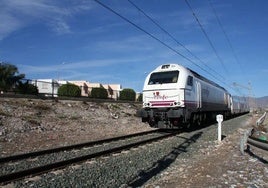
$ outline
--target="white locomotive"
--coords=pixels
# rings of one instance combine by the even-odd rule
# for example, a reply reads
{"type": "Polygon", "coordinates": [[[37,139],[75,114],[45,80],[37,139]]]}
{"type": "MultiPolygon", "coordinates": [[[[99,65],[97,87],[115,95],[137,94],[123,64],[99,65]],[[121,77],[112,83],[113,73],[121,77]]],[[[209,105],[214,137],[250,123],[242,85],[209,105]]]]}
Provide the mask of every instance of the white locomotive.
{"type": "Polygon", "coordinates": [[[224,115],[225,117],[230,116],[233,111],[232,98],[226,89],[207,79],[195,72],[178,64],[166,64],[158,67],[148,75],[145,81],[143,91],[143,107],[139,112],[143,122],[148,122],[153,127],[159,127],[163,128],[172,127],[180,127],[194,125],[198,125],[210,119],[213,119],[219,113],[224,115]]]}

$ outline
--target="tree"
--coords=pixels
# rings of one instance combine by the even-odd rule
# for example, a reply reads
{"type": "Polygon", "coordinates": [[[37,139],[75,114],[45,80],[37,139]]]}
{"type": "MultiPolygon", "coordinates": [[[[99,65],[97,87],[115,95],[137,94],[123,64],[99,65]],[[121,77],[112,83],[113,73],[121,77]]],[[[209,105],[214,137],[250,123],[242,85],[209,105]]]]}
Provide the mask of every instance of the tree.
{"type": "Polygon", "coordinates": [[[59,87],[58,92],[58,96],[63,96],[76,97],[80,97],[81,95],[81,90],[79,86],[69,83],[65,84],[59,87]]]}
{"type": "Polygon", "coordinates": [[[27,94],[34,95],[38,95],[38,88],[35,86],[29,83],[29,81],[27,81],[24,83],[20,81],[19,81],[17,86],[16,88],[16,92],[20,93],[21,94],[27,94]]]}
{"type": "Polygon", "coordinates": [[[18,68],[14,65],[3,62],[0,62],[0,90],[3,91],[8,91],[13,89],[18,82],[20,80],[24,78],[25,76],[25,74],[19,74],[18,68]]]}
{"type": "Polygon", "coordinates": [[[107,99],[108,95],[108,93],[106,89],[101,87],[99,88],[92,88],[92,89],[90,97],[94,98],[103,99],[107,99]]]}
{"type": "Polygon", "coordinates": [[[122,100],[135,101],[136,99],[136,93],[133,89],[127,88],[125,90],[124,88],[121,92],[120,90],[120,95],[119,99],[122,100]]]}

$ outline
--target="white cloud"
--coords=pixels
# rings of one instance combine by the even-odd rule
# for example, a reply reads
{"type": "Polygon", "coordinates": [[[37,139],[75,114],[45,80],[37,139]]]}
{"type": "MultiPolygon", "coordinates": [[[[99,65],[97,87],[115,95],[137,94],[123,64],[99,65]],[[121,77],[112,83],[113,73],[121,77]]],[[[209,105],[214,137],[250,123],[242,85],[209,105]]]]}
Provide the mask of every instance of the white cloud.
{"type": "Polygon", "coordinates": [[[49,25],[50,25],[53,31],[58,34],[65,34],[72,33],[71,30],[70,26],[62,19],[56,19],[51,21],[50,21],[49,25]]]}
{"type": "Polygon", "coordinates": [[[69,80],[86,80],[96,82],[108,82],[109,80],[112,82],[119,80],[114,73],[108,74],[107,75],[107,71],[102,71],[103,69],[107,70],[107,67],[110,67],[114,65],[123,64],[135,61],[136,60],[122,59],[112,59],[108,60],[88,60],[76,62],[67,62],[61,63],[54,65],[48,66],[18,65],[20,72],[24,73],[31,78],[37,79],[44,78],[49,78],[69,80]]]}
{"type": "Polygon", "coordinates": [[[154,39],[151,39],[150,37],[143,35],[140,35],[136,36],[125,38],[116,39],[99,41],[96,44],[96,48],[103,50],[108,50],[111,52],[117,51],[118,52],[132,52],[132,53],[136,51],[144,51],[142,52],[150,51],[156,48],[154,47],[156,46],[152,46],[152,43],[154,43],[154,39]]]}
{"type": "Polygon", "coordinates": [[[75,1],[70,4],[64,4],[64,6],[62,1],[50,0],[3,0],[0,4],[1,8],[0,17],[1,21],[0,26],[0,40],[6,37],[13,32],[17,30],[32,24],[37,23],[44,24],[48,26],[55,32],[59,34],[71,33],[71,28],[68,23],[69,19],[77,14],[90,9],[92,4],[85,1],[75,1]]]}
{"type": "Polygon", "coordinates": [[[59,63],[55,65],[47,66],[41,66],[23,65],[19,65],[19,67],[23,70],[21,71],[27,73],[25,74],[32,73],[45,73],[56,72],[59,70],[80,70],[80,71],[87,68],[93,68],[106,67],[118,64],[129,63],[138,61],[138,59],[131,59],[125,58],[127,59],[121,58],[123,59],[113,59],[93,60],[89,60],[74,62],[69,62],[59,63]]]}
{"type": "Polygon", "coordinates": [[[22,22],[7,14],[3,14],[3,12],[1,12],[0,15],[1,22],[0,25],[0,40],[1,40],[11,33],[12,32],[20,28],[24,25],[22,22]]]}

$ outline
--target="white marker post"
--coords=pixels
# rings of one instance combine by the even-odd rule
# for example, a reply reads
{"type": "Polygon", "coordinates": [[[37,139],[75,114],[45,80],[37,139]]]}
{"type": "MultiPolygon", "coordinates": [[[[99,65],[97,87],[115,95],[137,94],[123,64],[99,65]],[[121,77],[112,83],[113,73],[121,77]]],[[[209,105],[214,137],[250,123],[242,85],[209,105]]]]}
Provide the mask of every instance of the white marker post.
{"type": "Polygon", "coordinates": [[[220,144],[221,140],[221,128],[223,119],[223,115],[220,114],[216,116],[216,119],[218,123],[218,141],[220,144]]]}

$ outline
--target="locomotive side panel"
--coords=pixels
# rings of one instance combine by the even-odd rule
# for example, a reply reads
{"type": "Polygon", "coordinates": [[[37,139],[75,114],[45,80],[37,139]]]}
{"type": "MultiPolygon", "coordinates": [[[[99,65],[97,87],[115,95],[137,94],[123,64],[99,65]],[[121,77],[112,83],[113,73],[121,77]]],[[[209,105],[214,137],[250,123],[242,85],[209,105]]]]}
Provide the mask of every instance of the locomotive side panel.
{"type": "Polygon", "coordinates": [[[201,80],[201,91],[202,111],[224,111],[229,110],[228,107],[228,93],[224,90],[223,89],[213,85],[209,83],[207,83],[201,80]]]}
{"type": "Polygon", "coordinates": [[[232,115],[236,115],[249,112],[249,107],[247,99],[244,97],[233,96],[232,99],[232,108],[231,106],[232,115]]]}

